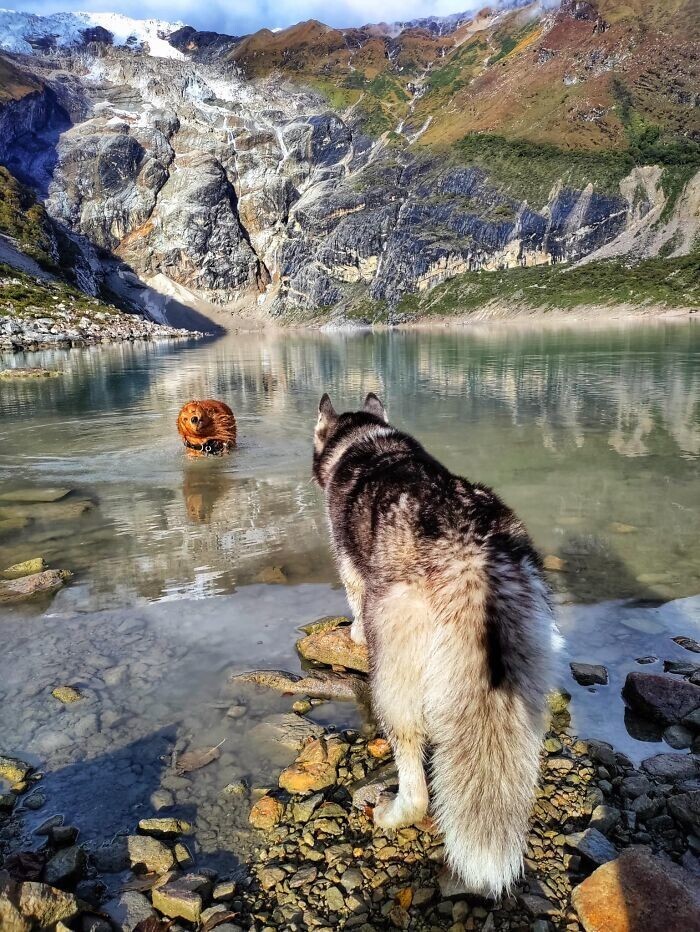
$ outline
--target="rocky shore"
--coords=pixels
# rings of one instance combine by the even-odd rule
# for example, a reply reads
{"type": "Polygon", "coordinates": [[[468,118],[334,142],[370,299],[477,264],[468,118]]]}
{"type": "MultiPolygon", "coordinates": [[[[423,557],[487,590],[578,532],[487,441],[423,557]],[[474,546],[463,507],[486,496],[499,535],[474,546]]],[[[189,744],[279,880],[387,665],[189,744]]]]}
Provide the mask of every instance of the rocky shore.
{"type": "MultiPolygon", "coordinates": [[[[372,809],[380,794],[397,785],[389,745],[371,724],[361,729],[336,729],[313,722],[306,714],[327,697],[337,698],[345,681],[347,697],[357,696],[368,658],[347,636],[345,619],[332,618],[311,624],[297,646],[310,668],[303,678],[276,670],[234,677],[233,685],[251,682],[290,695],[290,711],[270,717],[262,727],[282,745],[295,749],[296,758],[265,786],[250,787],[242,780],[225,788],[231,797],[247,800],[251,832],[258,842],[246,865],[226,875],[201,866],[188,837],[194,827],[166,804],[134,824],[131,832],[96,852],[80,842],[78,826],[66,825],[60,815],[45,820],[31,849],[19,850],[18,812],[41,794],[41,773],[0,747],[0,776],[11,788],[0,797],[0,927],[8,932],[48,929],[78,932],[158,932],[266,930],[399,929],[462,932],[556,932],[626,932],[700,928],[700,662],[700,645],[689,636],[676,639],[690,658],[661,674],[632,670],[623,690],[630,714],[663,733],[670,752],[654,754],[638,765],[603,741],[581,739],[570,733],[569,696],[561,691],[550,696],[550,726],[544,742],[540,783],[525,860],[525,875],[510,895],[495,903],[466,893],[444,867],[442,841],[430,818],[390,835],[373,827],[372,809]],[[107,888],[105,871],[118,876],[119,889],[107,888]]],[[[177,754],[172,765],[180,775],[206,767],[220,755],[216,747],[177,754]]],[[[604,666],[572,664],[573,677],[588,684],[605,682],[604,666]]],[[[58,701],[74,701],[68,691],[58,701]]]]}

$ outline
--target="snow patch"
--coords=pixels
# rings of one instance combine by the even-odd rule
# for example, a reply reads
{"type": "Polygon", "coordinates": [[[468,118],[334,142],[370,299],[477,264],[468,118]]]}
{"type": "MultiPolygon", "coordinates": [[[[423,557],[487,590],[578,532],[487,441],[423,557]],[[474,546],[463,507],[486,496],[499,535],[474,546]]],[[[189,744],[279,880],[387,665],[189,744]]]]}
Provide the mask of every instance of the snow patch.
{"type": "Polygon", "coordinates": [[[154,57],[184,59],[185,55],[168,43],[166,37],[182,27],[183,23],[152,19],[140,20],[116,13],[93,13],[89,12],[59,13],[46,16],[0,8],[0,49],[20,54],[33,54],[37,49],[57,47],[76,47],[85,43],[84,30],[100,26],[112,35],[114,45],[146,50],[154,57]]]}

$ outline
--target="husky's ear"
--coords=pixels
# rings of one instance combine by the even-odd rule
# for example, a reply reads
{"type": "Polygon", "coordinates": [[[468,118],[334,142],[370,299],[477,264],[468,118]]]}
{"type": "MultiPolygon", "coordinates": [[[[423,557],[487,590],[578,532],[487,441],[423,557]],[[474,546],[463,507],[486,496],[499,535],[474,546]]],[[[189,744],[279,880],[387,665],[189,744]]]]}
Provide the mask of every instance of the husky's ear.
{"type": "Polygon", "coordinates": [[[384,406],[380,399],[375,394],[370,392],[366,397],[363,406],[363,410],[387,422],[388,420],[384,406]]]}
{"type": "Polygon", "coordinates": [[[328,393],[324,393],[319,404],[319,421],[328,421],[336,418],[337,415],[328,393]]]}

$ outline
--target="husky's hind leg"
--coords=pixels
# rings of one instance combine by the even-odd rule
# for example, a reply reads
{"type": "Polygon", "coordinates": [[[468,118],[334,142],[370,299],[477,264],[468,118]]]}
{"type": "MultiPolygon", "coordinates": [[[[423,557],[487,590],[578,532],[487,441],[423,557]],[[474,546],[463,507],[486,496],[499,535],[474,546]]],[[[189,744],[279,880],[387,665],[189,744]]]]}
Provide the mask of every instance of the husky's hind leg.
{"type": "Polygon", "coordinates": [[[372,637],[372,694],[375,711],[393,748],[399,779],[399,791],[397,796],[380,800],[374,811],[374,824],[386,829],[393,829],[419,821],[426,815],[429,799],[423,759],[425,742],[424,703],[424,689],[420,666],[425,636],[426,620],[423,603],[406,587],[395,587],[379,606],[366,606],[372,637]]]}

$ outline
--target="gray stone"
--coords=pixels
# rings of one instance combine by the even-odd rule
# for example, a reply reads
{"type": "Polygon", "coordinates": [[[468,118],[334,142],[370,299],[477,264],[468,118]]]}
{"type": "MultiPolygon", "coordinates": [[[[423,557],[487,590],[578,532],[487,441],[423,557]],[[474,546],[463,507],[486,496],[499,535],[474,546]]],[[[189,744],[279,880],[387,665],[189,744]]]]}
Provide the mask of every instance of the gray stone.
{"type": "Polygon", "coordinates": [[[679,724],[688,715],[700,706],[700,687],[670,674],[661,674],[645,673],[633,671],[627,676],[623,690],[623,699],[638,714],[664,725],[679,724]]]}
{"type": "Polygon", "coordinates": [[[60,886],[74,883],[82,877],[86,866],[86,855],[82,847],[75,845],[60,851],[49,860],[44,869],[44,881],[53,886],[60,886]]]}
{"type": "Polygon", "coordinates": [[[175,857],[171,849],[161,841],[153,837],[141,835],[127,837],[127,848],[132,869],[139,871],[152,872],[163,874],[175,866],[175,857]]]}
{"type": "Polygon", "coordinates": [[[589,828],[594,828],[606,835],[616,827],[620,820],[620,810],[606,805],[601,805],[596,807],[593,811],[589,825],[589,828]]]}
{"type": "Polygon", "coordinates": [[[138,924],[156,915],[155,911],[146,897],[142,894],[135,891],[128,891],[118,895],[101,906],[101,911],[107,915],[115,927],[122,932],[133,932],[138,924]]]}
{"type": "Polygon", "coordinates": [[[697,776],[700,772],[698,760],[694,755],[676,754],[660,754],[642,761],[642,768],[654,778],[672,783],[697,776]]]}
{"type": "Polygon", "coordinates": [[[584,831],[567,835],[565,839],[566,845],[574,849],[597,865],[603,864],[618,857],[618,851],[601,832],[594,828],[589,828],[584,831]]]}
{"type": "Polygon", "coordinates": [[[668,808],[670,813],[679,821],[688,826],[694,831],[700,833],[700,791],[694,791],[670,797],[668,801],[668,808]]]}
{"type": "Polygon", "coordinates": [[[296,751],[300,750],[309,739],[318,738],[326,732],[323,727],[302,716],[295,713],[283,713],[269,717],[249,732],[250,739],[270,741],[296,751]]]}
{"type": "Polygon", "coordinates": [[[667,727],[664,731],[663,737],[667,744],[671,747],[678,750],[690,748],[693,742],[693,733],[682,725],[675,725],[667,727]]]}

